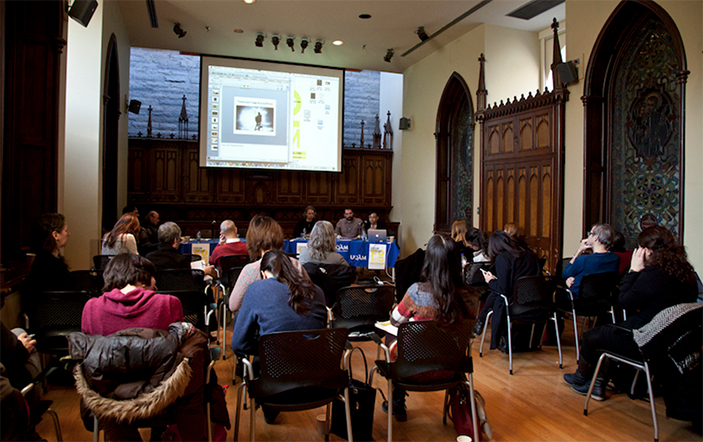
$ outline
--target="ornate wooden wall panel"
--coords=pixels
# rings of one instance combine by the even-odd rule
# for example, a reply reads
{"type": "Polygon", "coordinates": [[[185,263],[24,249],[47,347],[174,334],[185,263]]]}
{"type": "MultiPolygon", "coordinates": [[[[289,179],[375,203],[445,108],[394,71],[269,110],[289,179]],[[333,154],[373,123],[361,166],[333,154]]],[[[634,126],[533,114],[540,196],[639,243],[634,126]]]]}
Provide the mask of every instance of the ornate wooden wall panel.
{"type": "Polygon", "coordinates": [[[303,183],[301,176],[302,172],[280,172],[278,180],[276,181],[277,187],[277,200],[281,203],[285,204],[288,203],[302,205],[304,201],[303,188],[302,189],[303,183]]]}
{"type": "Polygon", "coordinates": [[[213,175],[216,177],[216,188],[215,203],[231,203],[233,204],[242,203],[246,200],[244,188],[243,174],[240,170],[234,169],[223,169],[218,171],[218,173],[213,175]]]}
{"type": "Polygon", "coordinates": [[[324,174],[318,173],[316,174],[310,174],[306,182],[306,200],[307,204],[315,206],[324,205],[329,205],[332,201],[332,190],[333,174],[324,174]]]}
{"type": "Polygon", "coordinates": [[[359,157],[343,157],[342,162],[342,174],[336,177],[337,184],[335,194],[337,203],[341,203],[347,205],[355,205],[360,203],[360,196],[361,190],[359,186],[361,165],[359,157]]]}
{"type": "Polygon", "coordinates": [[[181,167],[182,157],[176,144],[172,142],[156,148],[149,153],[154,156],[150,158],[150,200],[154,201],[169,202],[181,201],[182,199],[180,192],[182,179],[181,167]]]}
{"type": "Polygon", "coordinates": [[[185,202],[212,202],[214,199],[212,178],[210,174],[207,174],[205,169],[199,167],[199,153],[197,148],[189,147],[185,152],[185,162],[183,170],[187,172],[183,174],[184,187],[183,194],[185,202]]]}
{"type": "Polygon", "coordinates": [[[128,182],[128,193],[132,202],[140,202],[149,200],[148,192],[149,186],[148,178],[149,180],[148,167],[149,163],[146,150],[140,146],[134,146],[129,148],[128,157],[128,166],[130,173],[130,178],[128,182]]]}

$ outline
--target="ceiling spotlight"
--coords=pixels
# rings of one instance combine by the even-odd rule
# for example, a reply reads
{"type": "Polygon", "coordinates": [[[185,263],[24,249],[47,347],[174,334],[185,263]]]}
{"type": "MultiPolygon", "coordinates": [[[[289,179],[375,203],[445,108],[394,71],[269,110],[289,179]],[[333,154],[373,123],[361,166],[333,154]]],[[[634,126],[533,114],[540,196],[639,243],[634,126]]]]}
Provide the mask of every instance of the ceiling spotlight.
{"type": "Polygon", "coordinates": [[[391,60],[394,54],[394,52],[392,48],[391,48],[389,49],[388,49],[386,54],[384,57],[384,61],[389,62],[391,62],[391,60]]]}
{"type": "Polygon", "coordinates": [[[420,26],[415,32],[417,34],[421,41],[424,41],[428,39],[429,37],[426,32],[424,28],[424,26],[420,26]]]}
{"type": "Polygon", "coordinates": [[[264,38],[265,38],[263,33],[259,32],[257,35],[255,42],[255,46],[258,47],[263,47],[264,38]]]}
{"type": "Polygon", "coordinates": [[[322,53],[322,47],[323,43],[321,40],[317,40],[314,47],[314,51],[317,55],[318,54],[322,53]]]}
{"type": "Polygon", "coordinates": [[[335,40],[331,43],[334,45],[339,46],[344,44],[345,43],[341,40],[335,40]]]}
{"type": "Polygon", "coordinates": [[[304,51],[308,46],[309,43],[307,38],[303,37],[300,44],[301,48],[301,53],[304,53],[304,51]]]}
{"type": "Polygon", "coordinates": [[[255,0],[242,0],[245,2],[243,3],[251,4],[255,2],[255,0]]]}
{"type": "Polygon", "coordinates": [[[278,46],[280,42],[280,39],[278,35],[276,34],[275,33],[272,37],[272,40],[271,40],[274,46],[276,51],[278,50],[278,46]]]}
{"type": "Polygon", "coordinates": [[[289,36],[288,38],[287,36],[287,40],[286,42],[289,47],[290,47],[293,52],[295,51],[294,48],[294,37],[289,36]]]}
{"type": "Polygon", "coordinates": [[[181,27],[180,23],[176,22],[178,23],[175,23],[173,29],[174,33],[179,37],[177,38],[183,38],[187,33],[187,31],[184,31],[181,27]]]}

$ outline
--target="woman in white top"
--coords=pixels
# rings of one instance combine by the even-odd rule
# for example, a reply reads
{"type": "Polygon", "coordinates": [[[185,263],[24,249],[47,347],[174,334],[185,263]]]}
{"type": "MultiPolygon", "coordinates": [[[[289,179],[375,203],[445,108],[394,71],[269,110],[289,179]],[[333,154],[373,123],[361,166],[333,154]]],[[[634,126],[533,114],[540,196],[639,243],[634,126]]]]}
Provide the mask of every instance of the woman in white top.
{"type": "Polygon", "coordinates": [[[332,264],[349,265],[340,254],[336,252],[336,243],[334,227],[329,221],[317,221],[313,228],[307,246],[300,251],[299,259],[301,266],[307,263],[322,264],[332,264]]]}
{"type": "Polygon", "coordinates": [[[140,229],[140,224],[138,218],[131,213],[126,213],[119,219],[111,231],[104,236],[102,244],[102,255],[116,255],[122,253],[131,253],[138,254],[137,248],[136,237],[140,229]]]}

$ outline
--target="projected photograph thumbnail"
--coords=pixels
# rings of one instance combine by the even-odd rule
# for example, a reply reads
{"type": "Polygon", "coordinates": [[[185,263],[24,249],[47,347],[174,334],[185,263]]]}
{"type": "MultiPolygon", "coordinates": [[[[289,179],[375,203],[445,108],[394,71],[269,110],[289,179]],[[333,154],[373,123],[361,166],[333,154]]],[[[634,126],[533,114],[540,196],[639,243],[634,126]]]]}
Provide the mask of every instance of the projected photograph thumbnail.
{"type": "Polygon", "coordinates": [[[241,134],[275,136],[275,112],[276,100],[251,98],[245,97],[235,97],[234,102],[235,111],[234,113],[235,117],[233,134],[241,134]]]}

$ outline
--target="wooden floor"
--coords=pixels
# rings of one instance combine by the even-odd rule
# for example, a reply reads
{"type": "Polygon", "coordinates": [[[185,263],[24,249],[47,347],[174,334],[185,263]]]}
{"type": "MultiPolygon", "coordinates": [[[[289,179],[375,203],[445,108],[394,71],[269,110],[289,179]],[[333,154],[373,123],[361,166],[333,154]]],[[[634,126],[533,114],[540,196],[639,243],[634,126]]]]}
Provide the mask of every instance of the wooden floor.
{"type": "MultiPolygon", "coordinates": [[[[575,371],[575,355],[573,343],[568,336],[564,352],[564,370],[558,368],[558,355],[556,347],[546,347],[538,352],[514,354],[514,375],[508,375],[508,356],[496,351],[486,351],[483,358],[478,358],[478,341],[473,346],[475,372],[474,377],[475,386],[485,398],[488,417],[494,428],[493,441],[645,441],[653,439],[653,428],[649,403],[641,400],[632,401],[625,395],[608,392],[606,402],[590,401],[588,417],[583,415],[584,397],[575,394],[562,379],[562,374],[575,371]]],[[[442,407],[443,393],[430,393],[413,393],[407,398],[408,420],[403,423],[394,422],[394,441],[452,441],[457,438],[452,423],[442,425],[442,407]]],[[[316,416],[324,413],[324,407],[310,411],[280,414],[273,425],[265,424],[261,410],[257,413],[257,441],[323,441],[324,437],[317,433],[316,416]]],[[[60,417],[64,441],[91,441],[92,434],[85,430],[79,416],[79,399],[73,388],[50,388],[45,397],[54,401],[54,408],[60,417]]],[[[666,418],[664,404],[661,398],[656,399],[661,441],[702,441],[702,436],[692,431],[691,424],[666,418]]],[[[230,417],[234,425],[236,398],[236,390],[231,378],[233,357],[230,349],[225,360],[217,363],[216,369],[221,385],[230,385],[226,396],[230,417]]],[[[377,394],[373,436],[378,442],[387,439],[387,416],[381,409],[381,395],[377,394]]],[[[51,441],[56,441],[50,419],[46,417],[38,427],[39,434],[51,441]]],[[[249,410],[243,412],[239,440],[249,440],[249,410]]],[[[360,343],[370,361],[375,357],[375,346],[370,343],[360,343]]],[[[355,374],[363,372],[361,358],[356,351],[353,362],[355,374]]],[[[375,387],[386,389],[386,383],[378,375],[374,380],[375,387]]],[[[230,429],[227,440],[232,441],[235,433],[230,429]]],[[[331,435],[330,441],[344,440],[331,435]]]]}

